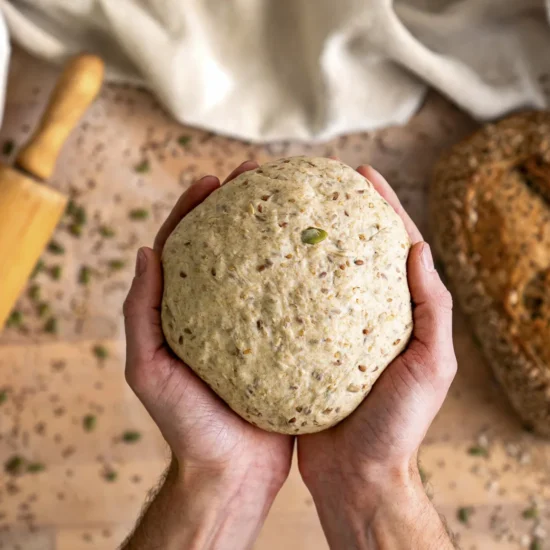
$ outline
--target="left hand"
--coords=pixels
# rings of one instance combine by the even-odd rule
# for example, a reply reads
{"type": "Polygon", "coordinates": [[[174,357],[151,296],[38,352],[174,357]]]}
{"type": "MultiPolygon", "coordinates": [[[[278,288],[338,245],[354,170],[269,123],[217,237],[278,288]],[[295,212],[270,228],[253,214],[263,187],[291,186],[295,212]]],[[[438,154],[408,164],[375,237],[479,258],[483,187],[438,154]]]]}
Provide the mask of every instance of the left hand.
{"type": "Polygon", "coordinates": [[[413,244],[407,263],[408,282],[413,303],[414,330],[408,346],[384,371],[363,403],[346,419],[331,429],[298,438],[298,461],[301,474],[312,494],[331,548],[363,547],[357,541],[371,540],[372,547],[443,549],[452,547],[444,528],[423,489],[417,465],[418,449],[431,423],[442,405],[457,369],[452,338],[452,299],[434,267],[430,249],[386,180],[370,166],[358,167],[358,172],[369,180],[402,219],[413,244]]]}
{"type": "MultiPolygon", "coordinates": [[[[287,477],[290,468],[293,448],[293,438],[264,431],[250,424],[238,416],[169,349],[162,332],[160,311],[163,291],[163,279],[160,259],[163,247],[168,237],[183,217],[220,186],[218,178],[206,175],[182,195],[157,235],[153,249],[143,247],[138,252],[135,277],[124,305],[125,324],[127,344],[126,379],[155,421],[172,450],[179,477],[183,482],[190,477],[201,477],[220,480],[220,491],[245,492],[258,500],[254,506],[261,510],[268,506],[287,477]]],[[[258,167],[256,162],[245,162],[232,172],[224,183],[244,172],[258,167]]]]}

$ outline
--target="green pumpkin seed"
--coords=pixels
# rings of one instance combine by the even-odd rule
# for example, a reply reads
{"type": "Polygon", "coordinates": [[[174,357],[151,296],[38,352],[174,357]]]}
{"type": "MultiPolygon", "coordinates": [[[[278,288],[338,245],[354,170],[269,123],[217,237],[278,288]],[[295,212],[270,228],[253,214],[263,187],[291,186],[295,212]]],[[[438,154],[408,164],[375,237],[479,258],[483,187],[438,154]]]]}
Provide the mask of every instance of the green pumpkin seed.
{"type": "Polygon", "coordinates": [[[301,239],[303,243],[312,245],[317,244],[322,241],[326,239],[328,235],[327,232],[322,229],[317,228],[313,227],[310,227],[302,231],[301,235],[301,239]]]}

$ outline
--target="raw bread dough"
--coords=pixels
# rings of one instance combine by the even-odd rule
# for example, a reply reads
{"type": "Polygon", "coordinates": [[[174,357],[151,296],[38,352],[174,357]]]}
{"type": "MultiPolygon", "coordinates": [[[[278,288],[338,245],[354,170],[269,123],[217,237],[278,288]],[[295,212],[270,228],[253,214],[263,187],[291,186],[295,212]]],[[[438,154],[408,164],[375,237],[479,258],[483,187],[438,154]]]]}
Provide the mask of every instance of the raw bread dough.
{"type": "Polygon", "coordinates": [[[181,221],[166,243],[162,257],[165,281],[162,309],[163,331],[172,350],[242,417],[265,430],[296,434],[320,431],[341,421],[361,403],[382,371],[405,348],[412,330],[412,313],[405,266],[410,245],[402,220],[365,178],[343,163],[325,158],[295,157],[271,162],[242,175],[218,189],[181,221]]]}

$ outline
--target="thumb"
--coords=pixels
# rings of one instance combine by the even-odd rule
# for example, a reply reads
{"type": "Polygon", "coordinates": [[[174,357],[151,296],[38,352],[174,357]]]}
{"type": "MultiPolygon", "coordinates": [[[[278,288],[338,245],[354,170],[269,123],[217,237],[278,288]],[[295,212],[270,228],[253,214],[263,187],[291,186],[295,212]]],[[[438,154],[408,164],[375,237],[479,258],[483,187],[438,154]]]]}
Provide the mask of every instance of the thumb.
{"type": "Polygon", "coordinates": [[[138,250],[136,261],[136,272],[129,292],[123,307],[127,347],[126,374],[131,377],[133,370],[139,369],[140,365],[150,363],[156,352],[164,345],[164,337],[161,326],[160,306],[161,306],[163,283],[160,261],[156,253],[148,247],[143,247],[138,250]]]}
{"type": "Polygon", "coordinates": [[[456,359],[454,354],[452,338],[452,299],[451,295],[442,282],[435,268],[430,247],[426,242],[419,242],[413,246],[410,252],[408,262],[408,280],[414,309],[413,313],[414,327],[413,338],[407,351],[415,355],[415,359],[422,357],[421,363],[432,372],[424,373],[433,375],[437,378],[452,379],[456,370],[456,359]]]}

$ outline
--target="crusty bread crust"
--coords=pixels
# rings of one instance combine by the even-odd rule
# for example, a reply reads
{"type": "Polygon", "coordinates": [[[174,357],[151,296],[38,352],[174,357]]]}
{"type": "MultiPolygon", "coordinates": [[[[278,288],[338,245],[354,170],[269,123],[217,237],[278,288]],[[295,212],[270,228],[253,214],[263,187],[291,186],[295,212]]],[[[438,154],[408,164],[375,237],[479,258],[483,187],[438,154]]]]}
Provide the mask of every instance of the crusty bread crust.
{"type": "Polygon", "coordinates": [[[436,250],[443,263],[451,288],[463,310],[470,316],[474,332],[488,360],[514,407],[528,427],[550,438],[550,112],[529,112],[512,116],[495,124],[487,125],[472,136],[455,146],[438,164],[435,170],[431,196],[431,212],[436,250]]]}

